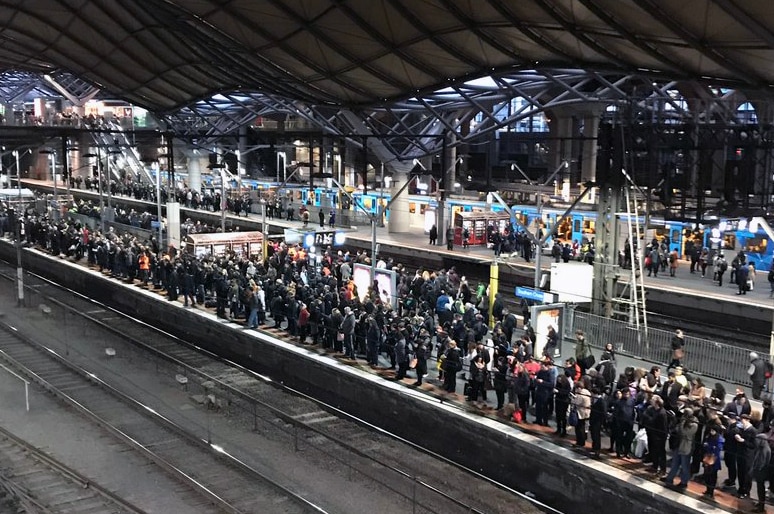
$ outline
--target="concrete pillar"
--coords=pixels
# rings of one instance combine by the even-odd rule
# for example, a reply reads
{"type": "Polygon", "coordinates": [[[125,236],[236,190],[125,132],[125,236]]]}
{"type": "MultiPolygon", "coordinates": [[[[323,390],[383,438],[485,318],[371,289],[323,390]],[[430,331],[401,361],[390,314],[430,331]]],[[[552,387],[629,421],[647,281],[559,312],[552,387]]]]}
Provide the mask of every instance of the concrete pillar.
{"type": "Polygon", "coordinates": [[[410,223],[408,200],[408,190],[403,191],[399,197],[395,196],[398,192],[408,180],[408,174],[400,171],[394,171],[390,190],[392,201],[389,212],[389,220],[388,229],[389,233],[408,232],[410,223]]]}
{"type": "Polygon", "coordinates": [[[181,240],[180,231],[180,204],[176,202],[168,202],[167,205],[166,227],[167,233],[167,239],[168,246],[173,246],[177,249],[181,248],[180,244],[181,240]]]}
{"type": "Polygon", "coordinates": [[[200,191],[202,186],[201,182],[201,162],[202,156],[198,153],[192,151],[187,153],[188,161],[188,185],[192,191],[200,191]]]}
{"type": "MultiPolygon", "coordinates": [[[[571,162],[572,157],[572,149],[573,139],[576,132],[575,127],[576,121],[574,117],[576,113],[575,109],[565,108],[552,109],[549,122],[550,139],[548,163],[548,174],[553,173],[556,169],[560,167],[563,161],[571,162]]],[[[555,178],[556,185],[555,190],[555,194],[561,194],[563,189],[564,181],[569,181],[569,173],[562,171],[555,178]]]]}
{"type": "Polygon", "coordinates": [[[44,98],[35,98],[33,102],[33,111],[35,117],[41,119],[45,123],[47,119],[47,115],[46,102],[44,98]]]}

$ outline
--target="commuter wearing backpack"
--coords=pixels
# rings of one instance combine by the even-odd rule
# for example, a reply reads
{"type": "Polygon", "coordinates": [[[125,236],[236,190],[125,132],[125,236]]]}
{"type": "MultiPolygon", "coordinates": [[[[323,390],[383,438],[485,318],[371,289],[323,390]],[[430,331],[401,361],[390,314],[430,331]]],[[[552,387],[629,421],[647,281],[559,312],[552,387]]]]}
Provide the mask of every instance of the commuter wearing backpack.
{"type": "Polygon", "coordinates": [[[728,264],[723,255],[724,254],[719,254],[716,261],[715,266],[715,272],[716,278],[720,287],[722,287],[723,283],[723,276],[725,272],[726,272],[728,268],[728,264]]]}

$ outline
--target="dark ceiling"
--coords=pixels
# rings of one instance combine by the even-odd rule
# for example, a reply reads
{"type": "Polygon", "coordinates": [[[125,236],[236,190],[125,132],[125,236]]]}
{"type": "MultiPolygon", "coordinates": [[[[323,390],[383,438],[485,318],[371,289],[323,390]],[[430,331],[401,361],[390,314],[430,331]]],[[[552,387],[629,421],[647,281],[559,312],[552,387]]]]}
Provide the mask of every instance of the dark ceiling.
{"type": "Polygon", "coordinates": [[[321,0],[0,0],[0,69],[73,74],[115,95],[159,113],[168,113],[220,93],[237,91],[265,93],[312,104],[348,107],[373,107],[424,95],[450,85],[509,70],[563,68],[645,74],[671,79],[709,81],[768,94],[774,82],[774,9],[769,1],[701,0],[321,0]]]}

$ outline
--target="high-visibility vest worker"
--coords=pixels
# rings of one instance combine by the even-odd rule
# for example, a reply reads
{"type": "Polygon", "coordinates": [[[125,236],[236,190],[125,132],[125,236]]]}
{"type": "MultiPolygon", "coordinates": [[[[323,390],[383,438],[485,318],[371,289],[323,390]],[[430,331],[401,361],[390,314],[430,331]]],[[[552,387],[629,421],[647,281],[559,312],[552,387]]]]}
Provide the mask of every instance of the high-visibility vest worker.
{"type": "Polygon", "coordinates": [[[144,253],[142,253],[138,258],[139,269],[142,271],[149,271],[150,267],[150,260],[148,256],[144,253]]]}

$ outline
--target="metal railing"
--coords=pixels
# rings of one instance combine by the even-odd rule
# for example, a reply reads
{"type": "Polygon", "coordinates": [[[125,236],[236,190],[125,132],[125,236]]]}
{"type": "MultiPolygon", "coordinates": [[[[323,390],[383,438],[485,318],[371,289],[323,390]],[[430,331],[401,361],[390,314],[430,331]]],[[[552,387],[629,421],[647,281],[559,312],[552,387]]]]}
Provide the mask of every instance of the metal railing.
{"type": "MultiPolygon", "coordinates": [[[[617,352],[623,355],[659,364],[668,365],[672,359],[672,349],[671,342],[674,332],[652,328],[648,329],[647,343],[640,344],[636,328],[627,322],[576,311],[573,316],[572,330],[565,333],[572,334],[579,329],[583,331],[587,339],[596,347],[600,347],[609,342],[613,344],[617,352]]],[[[753,350],[710,340],[686,335],[684,348],[685,354],[681,361],[686,370],[700,375],[731,383],[749,386],[751,382],[747,370],[750,364],[749,354],[753,350]]]]}
{"type": "MultiPolygon", "coordinates": [[[[117,234],[131,233],[141,241],[150,241],[157,233],[157,231],[146,229],[113,221],[105,221],[104,223],[107,231],[112,226],[117,234]]],[[[98,229],[100,225],[99,219],[79,213],[68,212],[66,216],[80,222],[83,225],[88,227],[92,230],[98,229]]]]}

